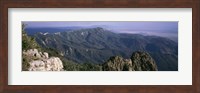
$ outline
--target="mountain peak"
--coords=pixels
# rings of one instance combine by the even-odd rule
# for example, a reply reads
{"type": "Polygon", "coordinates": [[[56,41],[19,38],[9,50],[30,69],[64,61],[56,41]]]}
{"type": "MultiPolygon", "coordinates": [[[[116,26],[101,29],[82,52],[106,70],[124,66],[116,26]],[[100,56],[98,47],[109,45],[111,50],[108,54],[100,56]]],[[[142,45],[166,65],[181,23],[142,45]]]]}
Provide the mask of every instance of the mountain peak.
{"type": "Polygon", "coordinates": [[[66,31],[65,33],[72,35],[76,35],[80,36],[78,35],[82,36],[86,36],[92,34],[94,36],[95,35],[103,37],[106,35],[114,35],[114,33],[101,27],[96,27],[94,28],[84,28],[76,30],[66,31]]]}
{"type": "Polygon", "coordinates": [[[105,30],[101,27],[97,27],[94,29],[101,30],[105,30]]]}
{"type": "Polygon", "coordinates": [[[106,31],[104,28],[100,27],[97,27],[93,28],[85,28],[69,31],[72,32],[99,32],[106,31]]]}

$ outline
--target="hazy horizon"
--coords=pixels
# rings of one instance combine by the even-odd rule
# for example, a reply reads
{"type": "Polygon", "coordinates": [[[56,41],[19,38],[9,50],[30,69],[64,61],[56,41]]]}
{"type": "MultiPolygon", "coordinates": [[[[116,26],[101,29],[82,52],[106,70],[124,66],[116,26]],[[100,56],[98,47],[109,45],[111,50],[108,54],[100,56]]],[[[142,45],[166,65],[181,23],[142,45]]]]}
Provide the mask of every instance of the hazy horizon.
{"type": "Polygon", "coordinates": [[[78,27],[87,28],[100,27],[104,28],[113,32],[120,33],[138,34],[151,35],[161,36],[165,37],[176,38],[177,40],[178,36],[178,21],[176,22],[156,22],[157,21],[153,22],[147,21],[146,22],[142,21],[136,21],[138,22],[132,21],[40,21],[42,22],[36,21],[23,21],[22,23],[26,24],[27,26],[27,28],[47,28],[54,27],[52,28],[67,27],[78,27]]]}

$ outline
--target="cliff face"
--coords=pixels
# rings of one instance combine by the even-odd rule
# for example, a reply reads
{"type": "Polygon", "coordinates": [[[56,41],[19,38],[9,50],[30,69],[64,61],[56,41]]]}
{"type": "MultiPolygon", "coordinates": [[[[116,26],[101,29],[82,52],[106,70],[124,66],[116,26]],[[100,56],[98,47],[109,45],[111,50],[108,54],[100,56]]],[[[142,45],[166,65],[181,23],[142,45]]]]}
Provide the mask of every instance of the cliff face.
{"type": "Polygon", "coordinates": [[[30,49],[26,51],[23,51],[23,57],[25,58],[22,58],[26,60],[28,64],[27,65],[26,70],[31,71],[62,71],[63,69],[63,65],[61,60],[59,59],[61,58],[55,57],[49,57],[47,52],[38,52],[38,50],[36,49],[30,49]]]}
{"type": "Polygon", "coordinates": [[[153,59],[148,53],[144,52],[136,51],[138,52],[134,52],[131,57],[130,59],[125,59],[121,57],[118,56],[112,57],[106,62],[102,65],[102,70],[105,71],[157,71],[157,66],[154,60],[153,59]]]}

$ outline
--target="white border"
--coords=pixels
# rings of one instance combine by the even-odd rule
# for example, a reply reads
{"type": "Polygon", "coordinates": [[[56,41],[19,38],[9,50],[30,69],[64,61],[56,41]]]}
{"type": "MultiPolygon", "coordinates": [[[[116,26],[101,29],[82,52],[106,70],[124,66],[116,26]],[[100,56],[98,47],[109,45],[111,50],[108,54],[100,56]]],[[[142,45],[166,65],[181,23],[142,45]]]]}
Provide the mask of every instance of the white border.
{"type": "Polygon", "coordinates": [[[8,37],[9,43],[9,56],[8,61],[9,59],[8,68],[8,84],[11,85],[192,85],[192,9],[190,8],[157,8],[111,8],[98,8],[94,9],[90,8],[58,8],[34,8],[36,9],[30,8],[9,8],[8,13],[9,17],[8,18],[9,22],[8,26],[9,39],[8,37]],[[179,71],[169,71],[147,72],[95,72],[91,72],[87,71],[85,72],[76,71],[56,72],[22,72],[21,69],[21,21],[179,21],[179,33],[178,37],[179,41],[179,54],[178,52],[179,71]]]}

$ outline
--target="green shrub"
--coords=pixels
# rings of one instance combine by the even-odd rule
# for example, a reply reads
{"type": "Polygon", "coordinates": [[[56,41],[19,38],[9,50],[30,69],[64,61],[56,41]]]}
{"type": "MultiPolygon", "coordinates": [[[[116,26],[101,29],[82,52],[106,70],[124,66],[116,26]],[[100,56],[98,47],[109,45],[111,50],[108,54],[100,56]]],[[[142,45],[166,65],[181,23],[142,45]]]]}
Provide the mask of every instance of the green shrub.
{"type": "Polygon", "coordinates": [[[24,55],[22,57],[23,62],[22,60],[22,70],[24,71],[28,71],[28,69],[30,66],[29,62],[32,60],[28,57],[24,55]]]}

